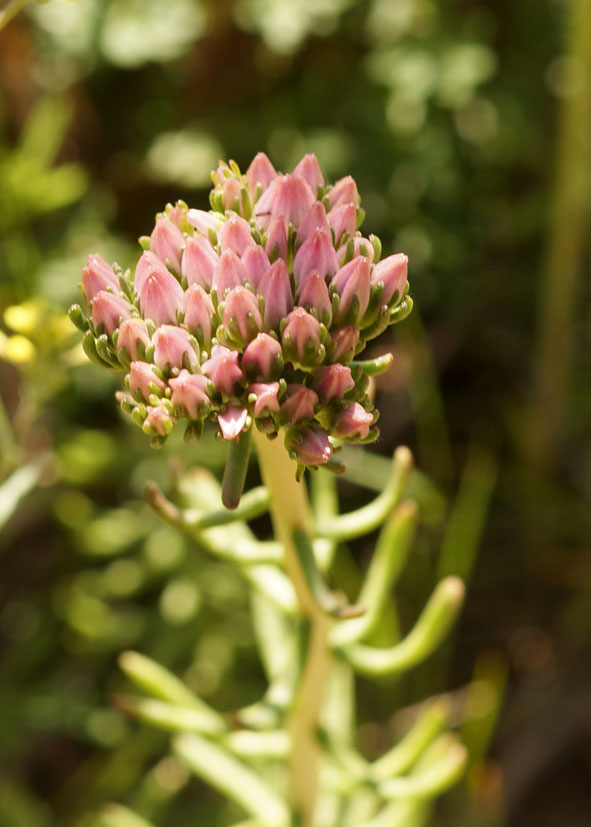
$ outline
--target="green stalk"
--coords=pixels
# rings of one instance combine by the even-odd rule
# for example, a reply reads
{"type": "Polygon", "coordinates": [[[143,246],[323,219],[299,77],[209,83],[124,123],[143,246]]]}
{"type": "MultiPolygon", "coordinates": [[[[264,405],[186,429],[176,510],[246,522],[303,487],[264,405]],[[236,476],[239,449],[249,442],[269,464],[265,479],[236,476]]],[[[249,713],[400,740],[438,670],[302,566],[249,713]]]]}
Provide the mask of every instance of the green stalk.
{"type": "Polygon", "coordinates": [[[330,653],[327,642],[331,621],[321,609],[310,590],[307,579],[301,565],[294,538],[304,533],[311,536],[312,522],[305,484],[295,480],[295,466],[279,439],[271,441],[257,431],[253,434],[263,481],[270,495],[270,510],[276,538],[283,544],[285,569],[294,586],[301,615],[308,620],[310,627],[308,646],[295,702],[287,722],[287,729],[291,737],[290,776],[292,808],[299,815],[301,827],[312,827],[318,788],[320,749],[316,734],[331,664],[330,653]]]}

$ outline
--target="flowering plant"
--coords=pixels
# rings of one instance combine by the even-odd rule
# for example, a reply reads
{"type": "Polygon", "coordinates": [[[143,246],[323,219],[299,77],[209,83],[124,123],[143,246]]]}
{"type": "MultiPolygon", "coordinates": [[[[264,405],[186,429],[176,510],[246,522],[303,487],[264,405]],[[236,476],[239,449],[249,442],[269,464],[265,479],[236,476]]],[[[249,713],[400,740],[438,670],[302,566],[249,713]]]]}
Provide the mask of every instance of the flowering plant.
{"type": "Polygon", "coordinates": [[[281,175],[261,152],[243,175],[235,162],[221,163],[214,175],[210,211],[189,208],[180,201],[157,216],[152,234],[139,240],[144,250],[132,275],[92,254],[82,274],[82,302],[70,310],[71,319],[84,331],[84,351],[98,364],[126,371],[119,404],[158,446],[182,419],[187,439],[199,438],[208,419],[230,445],[220,499],[230,511],[204,509],[206,479],[188,474],[180,487],[184,508],[169,502],[153,484],[147,488],[149,501],[163,518],[192,534],[211,551],[239,564],[253,591],[253,617],[270,687],[262,704],[223,717],[162,668],[134,652],[123,656],[122,666],[132,680],[160,700],[130,697],[118,701],[127,712],[178,733],[173,749],[189,767],[241,805],[251,815],[250,827],[397,825],[414,800],[428,800],[454,782],[464,766],[465,750],[453,736],[441,734],[447,714],[432,705],[405,739],[372,764],[354,749],[352,672],[373,675],[400,673],[429,655],[449,629],[462,602],[463,585],[455,576],[442,580],[410,633],[389,649],[371,646],[412,539],[417,507],[409,500],[401,502],[412,464],[409,451],[401,447],[395,454],[391,482],[372,504],[339,516],[333,491],[321,483],[312,514],[301,475],[305,468],[343,471],[338,455],[341,442],[368,442],[378,437],[377,415],[368,392],[369,378],[390,366],[391,356],[358,361],[367,342],[411,312],[405,254],[381,258],[381,241],[358,231],[364,216],[355,182],[350,176],[327,186],[315,155],[306,155],[290,174],[281,175]],[[385,520],[373,559],[355,606],[327,587],[326,576],[340,543],[378,528],[385,520]],[[269,509],[278,542],[259,542],[244,521],[269,509]],[[264,485],[241,497],[253,434],[264,485]],[[269,782],[275,769],[279,768],[279,791],[269,782]],[[242,729],[232,733],[230,720],[242,729]]]}

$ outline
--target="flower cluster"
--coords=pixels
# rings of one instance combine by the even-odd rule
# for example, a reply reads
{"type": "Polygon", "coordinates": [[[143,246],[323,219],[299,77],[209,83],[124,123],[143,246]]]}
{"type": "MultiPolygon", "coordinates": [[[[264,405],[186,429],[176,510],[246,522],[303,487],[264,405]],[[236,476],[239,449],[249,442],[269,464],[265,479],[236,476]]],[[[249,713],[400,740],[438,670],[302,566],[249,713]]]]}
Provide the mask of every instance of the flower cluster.
{"type": "Polygon", "coordinates": [[[306,155],[290,174],[278,174],[265,154],[259,153],[243,175],[235,163],[222,163],[213,175],[210,212],[189,208],[181,201],[158,215],[151,236],[139,239],[144,250],[132,275],[92,254],[82,272],[83,300],[69,311],[72,319],[84,332],[84,349],[98,363],[125,370],[124,392],[118,394],[119,403],[156,443],[163,442],[177,420],[188,420],[187,438],[199,436],[206,418],[215,421],[224,440],[233,440],[253,425],[273,438],[283,429],[287,449],[300,465],[313,467],[330,461],[335,440],[368,441],[377,438],[376,413],[366,392],[368,381],[366,363],[354,361],[369,340],[409,313],[412,303],[407,294],[407,256],[399,253],[380,260],[381,245],[377,237],[364,238],[358,229],[363,218],[356,182],[349,176],[327,186],[315,155],[306,155]]]}

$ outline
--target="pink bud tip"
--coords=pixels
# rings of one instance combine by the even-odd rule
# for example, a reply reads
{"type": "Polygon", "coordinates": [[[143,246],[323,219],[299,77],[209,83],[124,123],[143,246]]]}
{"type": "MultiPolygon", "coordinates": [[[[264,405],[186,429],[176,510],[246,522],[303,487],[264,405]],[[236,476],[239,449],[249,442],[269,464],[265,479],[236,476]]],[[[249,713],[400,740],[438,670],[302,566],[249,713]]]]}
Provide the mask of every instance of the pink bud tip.
{"type": "Polygon", "coordinates": [[[308,239],[311,234],[317,230],[325,230],[330,236],[330,227],[325,208],[321,201],[315,201],[300,223],[297,235],[297,239],[302,242],[308,239]]]}
{"type": "Polygon", "coordinates": [[[332,304],[327,285],[323,276],[317,271],[310,271],[303,279],[298,287],[297,296],[297,301],[298,305],[305,308],[309,311],[315,310],[319,319],[328,327],[332,319],[332,304]]]}
{"type": "MultiPolygon", "coordinates": [[[[353,258],[362,255],[369,259],[370,263],[373,263],[375,252],[373,246],[370,241],[362,236],[358,231],[352,238],[353,246],[353,258]]],[[[342,244],[337,252],[337,256],[340,264],[342,264],[347,254],[350,241],[350,238],[346,244],[342,244]]]]}
{"type": "Polygon", "coordinates": [[[294,455],[297,462],[302,465],[307,466],[314,466],[326,463],[330,460],[332,453],[332,447],[328,438],[328,434],[321,428],[307,428],[299,432],[288,434],[285,442],[287,450],[294,455]]]}
{"type": "Polygon", "coordinates": [[[222,435],[225,440],[231,440],[236,438],[241,433],[245,426],[248,412],[246,408],[242,408],[232,405],[228,405],[226,412],[218,414],[218,422],[222,435]]]}
{"type": "Polygon", "coordinates": [[[245,350],[242,359],[242,368],[248,376],[261,381],[267,380],[276,374],[276,368],[278,360],[282,353],[282,348],[278,341],[266,333],[259,333],[248,345],[245,350]]]}
{"type": "Polygon", "coordinates": [[[333,246],[330,233],[324,228],[313,232],[301,246],[295,255],[293,268],[296,284],[299,284],[306,275],[313,270],[317,270],[323,276],[332,276],[338,268],[337,256],[333,246]]]}
{"type": "Polygon", "coordinates": [[[236,351],[220,345],[214,345],[211,356],[202,366],[202,370],[204,374],[210,377],[217,391],[224,394],[228,397],[232,395],[235,385],[245,378],[243,373],[238,364],[239,353],[236,351]]]}
{"type": "Polygon", "coordinates": [[[121,323],[119,330],[117,341],[117,353],[119,354],[122,348],[125,348],[131,360],[136,360],[139,358],[140,348],[144,351],[151,344],[150,337],[145,322],[137,318],[130,318],[121,323]]]}
{"type": "Polygon", "coordinates": [[[130,318],[130,306],[127,301],[120,296],[113,293],[101,290],[94,297],[92,303],[92,318],[93,324],[97,329],[101,324],[108,336],[112,336],[122,320],[130,318]]]}
{"type": "Polygon", "coordinates": [[[98,254],[88,255],[88,265],[82,269],[82,281],[85,295],[88,301],[92,300],[98,292],[106,290],[111,287],[117,293],[120,289],[119,281],[112,267],[98,254]]]}
{"type": "Polygon", "coordinates": [[[355,204],[351,203],[346,203],[338,206],[329,212],[328,217],[328,221],[334,233],[337,246],[345,233],[349,235],[355,232],[357,217],[357,210],[355,204]]]}
{"type": "Polygon", "coordinates": [[[256,290],[258,286],[263,276],[270,266],[270,261],[264,249],[260,245],[255,245],[247,248],[242,256],[241,260],[246,272],[247,279],[256,290]]]}
{"type": "Polygon", "coordinates": [[[144,422],[144,429],[151,429],[161,436],[165,436],[169,434],[175,421],[166,408],[162,404],[155,407],[148,406],[146,418],[144,422]]]}
{"type": "Polygon", "coordinates": [[[188,285],[197,284],[207,290],[211,288],[215,269],[219,259],[217,254],[207,238],[198,234],[187,239],[181,262],[181,273],[187,280],[188,285]]]}
{"type": "Polygon", "coordinates": [[[254,199],[258,183],[260,184],[262,192],[266,191],[272,181],[277,177],[277,173],[271,162],[265,153],[259,152],[253,159],[246,172],[246,178],[250,195],[252,199],[254,199]]]}
{"type": "Polygon", "coordinates": [[[362,256],[357,256],[338,270],[331,283],[336,289],[340,298],[336,319],[336,323],[342,323],[351,313],[354,305],[353,317],[349,320],[356,325],[364,314],[368,306],[370,294],[370,263],[368,259],[362,256]]]}
{"type": "Polygon", "coordinates": [[[247,273],[245,267],[236,253],[227,248],[221,255],[213,277],[213,285],[217,291],[218,297],[221,301],[227,291],[237,286],[242,285],[247,278],[247,273]]]}
{"type": "Polygon", "coordinates": [[[313,154],[306,154],[300,161],[294,169],[292,174],[302,177],[308,184],[315,194],[319,187],[324,186],[324,179],[317,157],[313,154]]]}
{"type": "Polygon", "coordinates": [[[324,403],[328,403],[334,400],[342,401],[345,393],[353,388],[355,384],[349,367],[341,364],[332,364],[334,365],[325,366],[318,368],[314,373],[314,388],[324,403]]]}
{"type": "Polygon", "coordinates": [[[176,278],[163,266],[150,269],[138,288],[138,294],[141,311],[144,317],[152,319],[157,325],[177,322],[177,314],[183,307],[183,290],[176,278]]]}
{"type": "Polygon", "coordinates": [[[335,332],[332,336],[331,361],[333,363],[350,361],[353,357],[359,340],[359,329],[355,326],[347,326],[335,332]]]}
{"type": "Polygon", "coordinates": [[[256,418],[272,412],[278,412],[280,407],[277,398],[280,386],[278,382],[270,383],[253,383],[248,388],[248,393],[257,396],[253,406],[253,416],[256,418]]]}
{"type": "Polygon", "coordinates": [[[183,408],[187,413],[190,418],[194,420],[198,418],[204,406],[209,406],[209,397],[207,391],[207,387],[209,383],[208,379],[204,376],[200,374],[193,374],[184,368],[176,378],[171,378],[168,383],[172,389],[171,403],[176,407],[183,408]]]}
{"type": "Polygon", "coordinates": [[[321,332],[320,323],[309,313],[303,307],[296,307],[287,317],[287,323],[283,331],[282,338],[282,343],[285,348],[293,348],[297,357],[300,361],[309,361],[308,358],[310,351],[317,351],[320,346],[320,338],[321,332]]]}
{"type": "Polygon", "coordinates": [[[187,330],[174,325],[161,325],[155,332],[153,336],[154,352],[154,362],[160,369],[181,368],[186,361],[192,369],[198,368],[198,356],[191,342],[191,337],[187,330]]]}
{"type": "Polygon", "coordinates": [[[257,224],[264,229],[268,227],[272,218],[280,216],[284,216],[287,222],[297,227],[314,202],[315,196],[306,181],[301,177],[288,174],[275,178],[256,204],[254,216],[257,224]]]}
{"type": "Polygon", "coordinates": [[[303,419],[313,419],[314,415],[314,407],[318,404],[319,398],[315,392],[306,386],[299,384],[293,384],[287,386],[287,398],[281,406],[281,413],[291,425],[303,419]]]}
{"type": "Polygon", "coordinates": [[[396,292],[400,297],[406,285],[407,280],[408,258],[405,254],[399,253],[390,256],[382,260],[374,267],[371,279],[372,284],[384,283],[384,291],[382,295],[382,304],[388,304],[396,292]]]}
{"type": "Polygon", "coordinates": [[[164,392],[166,385],[154,372],[150,364],[142,361],[135,361],[131,363],[129,374],[129,385],[131,393],[135,395],[138,391],[147,402],[150,396],[155,393],[159,395],[164,392]]]}
{"type": "Polygon", "coordinates": [[[279,216],[271,220],[268,227],[268,238],[265,246],[265,250],[269,258],[273,260],[280,258],[287,260],[288,250],[288,235],[287,224],[284,216],[279,216]]]}
{"type": "Polygon", "coordinates": [[[212,319],[214,316],[214,307],[209,295],[199,284],[192,284],[184,294],[183,306],[185,314],[183,323],[198,339],[203,345],[208,346],[211,341],[212,333],[212,319]]]}
{"type": "Polygon", "coordinates": [[[254,338],[264,324],[259,309],[258,299],[250,290],[242,286],[237,286],[226,294],[222,322],[231,337],[236,338],[244,342],[254,338]]]}
{"type": "Polygon", "coordinates": [[[188,210],[187,219],[189,223],[205,236],[208,236],[210,229],[217,233],[222,225],[222,220],[207,211],[192,208],[188,210]]]}
{"type": "Polygon", "coordinates": [[[168,261],[173,269],[180,274],[181,266],[181,258],[184,245],[184,238],[180,230],[172,221],[165,217],[161,217],[157,221],[150,237],[150,249],[164,264],[168,261]]]}
{"type": "Polygon", "coordinates": [[[264,328],[268,331],[277,326],[293,307],[293,299],[290,280],[285,261],[281,259],[277,259],[264,275],[259,283],[258,292],[265,299],[264,318],[264,328]]]}
{"type": "Polygon", "coordinates": [[[347,404],[343,410],[339,414],[336,424],[333,429],[333,432],[336,437],[341,439],[357,437],[363,439],[368,436],[370,427],[373,420],[373,415],[369,413],[357,402],[352,402],[347,404]]]}
{"type": "Polygon", "coordinates": [[[222,253],[225,249],[231,249],[241,258],[247,248],[257,246],[250,232],[250,227],[247,221],[243,218],[235,214],[231,214],[218,233],[218,239],[222,253]]]}
{"type": "Polygon", "coordinates": [[[358,207],[360,200],[355,180],[350,176],[346,176],[335,183],[328,193],[329,205],[331,210],[342,204],[353,203],[358,207]]]}

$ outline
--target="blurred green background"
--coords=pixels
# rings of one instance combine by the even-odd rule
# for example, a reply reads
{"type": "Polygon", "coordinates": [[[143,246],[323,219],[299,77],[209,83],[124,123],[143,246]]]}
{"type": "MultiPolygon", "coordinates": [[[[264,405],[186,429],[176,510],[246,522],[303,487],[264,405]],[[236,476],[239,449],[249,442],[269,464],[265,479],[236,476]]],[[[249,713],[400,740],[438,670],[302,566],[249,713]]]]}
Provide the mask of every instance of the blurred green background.
{"type": "MultiPolygon", "coordinates": [[[[344,509],[353,507],[382,483],[385,459],[400,442],[412,447],[419,470],[412,487],[421,508],[422,527],[399,593],[403,616],[411,621],[438,575],[457,572],[470,581],[468,601],[458,628],[444,651],[400,682],[360,683],[361,746],[372,755],[405,725],[397,709],[450,689],[473,760],[465,781],[438,804],[431,821],[438,827],[588,827],[591,823],[591,561],[588,553],[591,534],[591,312],[589,272],[591,5],[587,0],[365,0],[54,0],[30,4],[0,32],[0,411],[0,827],[115,827],[122,813],[104,803],[121,801],[160,827],[221,827],[240,817],[167,754],[167,737],[129,721],[108,702],[125,684],[115,661],[122,648],[133,647],[162,661],[221,710],[254,702],[265,688],[248,619],[247,592],[238,573],[156,519],[143,500],[144,483],[155,478],[166,491],[178,469],[200,463],[220,472],[224,448],[210,439],[189,450],[176,440],[154,453],[139,430],[122,421],[112,395],[121,379],[84,362],[77,333],[64,316],[89,251],[131,266],[158,210],[178,198],[206,209],[211,170],[220,158],[233,158],[245,169],[255,152],[265,150],[279,169],[289,170],[304,152],[316,151],[328,179],[355,175],[367,214],[364,230],[381,235],[385,252],[407,252],[415,313],[400,328],[378,340],[369,356],[393,349],[396,363],[376,384],[382,436],[367,462],[350,455],[350,473],[338,484],[344,509]]],[[[340,586],[354,592],[358,569],[371,551],[371,539],[341,550],[340,586]]]]}

